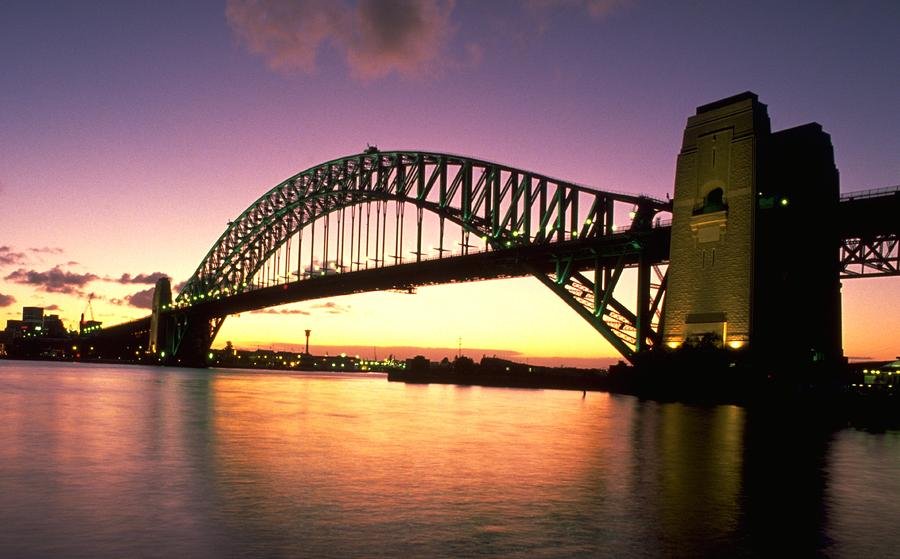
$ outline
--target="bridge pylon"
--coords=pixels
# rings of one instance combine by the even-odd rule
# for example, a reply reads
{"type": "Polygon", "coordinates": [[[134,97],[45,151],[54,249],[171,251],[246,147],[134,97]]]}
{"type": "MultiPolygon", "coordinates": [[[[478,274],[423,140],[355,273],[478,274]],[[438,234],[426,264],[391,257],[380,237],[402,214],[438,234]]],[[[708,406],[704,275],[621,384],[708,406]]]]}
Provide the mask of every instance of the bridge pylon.
{"type": "Polygon", "coordinates": [[[164,311],[172,303],[171,283],[169,277],[163,277],[156,281],[153,297],[148,349],[151,354],[163,357],[174,355],[174,322],[172,317],[164,311]]]}
{"type": "Polygon", "coordinates": [[[668,285],[664,311],[663,342],[670,348],[709,343],[729,350],[748,351],[794,364],[836,360],[841,356],[839,233],[837,228],[838,178],[829,135],[816,123],[772,133],[766,107],[753,93],[747,92],[702,106],[688,120],[676,169],[668,285]]]}
{"type": "Polygon", "coordinates": [[[174,314],[173,319],[175,324],[173,340],[173,351],[170,358],[164,359],[165,363],[179,366],[203,368],[207,366],[208,360],[208,353],[219,329],[226,317],[212,316],[203,313],[187,311],[174,314]]]}

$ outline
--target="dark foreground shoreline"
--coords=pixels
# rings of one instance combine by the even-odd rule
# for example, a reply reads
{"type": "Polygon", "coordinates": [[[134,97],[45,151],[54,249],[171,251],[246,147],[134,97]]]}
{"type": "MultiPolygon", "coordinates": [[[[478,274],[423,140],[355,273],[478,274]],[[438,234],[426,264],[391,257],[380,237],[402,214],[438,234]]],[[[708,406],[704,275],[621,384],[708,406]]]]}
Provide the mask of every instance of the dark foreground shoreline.
{"type": "MultiPolygon", "coordinates": [[[[862,379],[862,369],[860,365],[825,371],[812,371],[791,375],[773,375],[747,369],[730,369],[705,368],[693,369],[646,367],[637,367],[621,364],[606,371],[587,369],[537,367],[478,367],[459,370],[448,368],[413,369],[399,368],[377,371],[387,374],[387,381],[414,384],[440,384],[540,390],[551,389],[630,395],[642,399],[666,403],[673,402],[696,405],[736,405],[751,409],[778,411],[787,409],[793,415],[803,414],[804,418],[836,425],[854,425],[872,429],[900,428],[900,387],[866,386],[857,381],[862,379]]],[[[304,372],[308,373],[339,372],[332,370],[271,368],[228,364],[224,368],[281,372],[304,372]]],[[[67,362],[151,366],[159,364],[103,359],[93,359],[67,362]]],[[[7,359],[11,361],[62,361],[42,359],[7,359]]],[[[338,370],[347,375],[372,371],[338,370]]]]}
{"type": "Polygon", "coordinates": [[[516,373],[493,371],[464,371],[442,370],[414,371],[398,370],[388,372],[388,380],[394,382],[402,382],[414,384],[449,384],[512,388],[607,391],[611,388],[608,377],[594,372],[581,371],[516,373]]]}
{"type": "Polygon", "coordinates": [[[555,389],[581,391],[596,391],[634,396],[644,400],[702,405],[736,405],[751,409],[776,411],[789,409],[792,414],[802,414],[804,419],[833,424],[862,426],[871,429],[900,428],[900,393],[885,387],[863,387],[853,382],[856,371],[852,368],[843,369],[839,374],[828,374],[814,383],[804,374],[787,379],[757,374],[737,374],[733,371],[702,371],[687,375],[656,370],[644,370],[622,365],[602,374],[590,371],[546,371],[527,373],[512,373],[500,371],[464,371],[442,370],[416,371],[399,370],[388,372],[388,381],[415,384],[442,384],[531,389],[555,389]]]}

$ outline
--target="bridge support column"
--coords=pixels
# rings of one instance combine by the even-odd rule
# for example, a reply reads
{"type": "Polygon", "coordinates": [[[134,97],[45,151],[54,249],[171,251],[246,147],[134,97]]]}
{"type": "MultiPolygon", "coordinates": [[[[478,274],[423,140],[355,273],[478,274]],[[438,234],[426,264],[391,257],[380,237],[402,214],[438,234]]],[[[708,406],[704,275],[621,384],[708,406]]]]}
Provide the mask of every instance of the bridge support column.
{"type": "Polygon", "coordinates": [[[651,267],[643,253],[642,253],[639,259],[637,285],[636,329],[635,352],[639,353],[648,349],[648,345],[651,334],[651,321],[652,317],[650,313],[651,309],[651,267]]]}
{"type": "Polygon", "coordinates": [[[747,93],[699,107],[696,115],[689,118],[676,169],[668,291],[665,305],[664,342],[669,347],[698,342],[738,346],[749,342],[751,327],[753,279],[755,202],[757,187],[757,163],[760,156],[760,138],[769,134],[769,121],[765,106],[751,93],[747,93]]]}
{"type": "Polygon", "coordinates": [[[176,332],[174,349],[170,359],[168,355],[164,360],[165,364],[187,367],[206,368],[208,361],[208,353],[219,329],[224,321],[224,317],[211,317],[202,314],[189,312],[176,316],[176,332]]]}
{"type": "Polygon", "coordinates": [[[688,120],[676,172],[667,296],[664,307],[663,343],[671,348],[702,343],[733,350],[750,351],[762,359],[797,364],[833,359],[840,355],[840,338],[838,242],[834,218],[838,200],[838,183],[829,136],[815,123],[772,134],[766,108],[753,93],[747,92],[700,107],[688,120]]]}
{"type": "Polygon", "coordinates": [[[147,347],[150,354],[164,357],[174,355],[175,324],[173,318],[166,310],[172,301],[170,278],[165,277],[158,280],[154,290],[151,319],[150,338],[147,347]]]}

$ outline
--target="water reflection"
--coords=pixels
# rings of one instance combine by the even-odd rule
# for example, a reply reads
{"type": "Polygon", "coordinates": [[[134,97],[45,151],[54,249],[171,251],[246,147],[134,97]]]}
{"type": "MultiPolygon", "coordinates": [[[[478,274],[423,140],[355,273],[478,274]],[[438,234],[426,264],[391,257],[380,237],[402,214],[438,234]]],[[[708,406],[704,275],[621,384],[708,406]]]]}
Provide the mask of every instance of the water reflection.
{"type": "Polygon", "coordinates": [[[787,413],[783,410],[767,410],[748,414],[744,452],[744,486],[741,503],[743,530],[747,535],[749,545],[757,554],[774,555],[811,555],[829,548],[829,502],[826,496],[828,477],[827,453],[832,436],[832,429],[799,413],[787,413]]]}
{"type": "Polygon", "coordinates": [[[899,512],[900,481],[893,475],[900,460],[900,434],[825,429],[798,413],[772,414],[730,406],[701,407],[640,401],[632,397],[576,392],[402,385],[376,377],[277,375],[239,372],[0,363],[0,552],[0,556],[342,556],[464,556],[483,554],[516,557],[621,556],[887,555],[897,543],[891,524],[899,512]]]}
{"type": "Polygon", "coordinates": [[[645,503],[642,515],[649,528],[642,537],[654,543],[654,547],[664,556],[707,555],[717,552],[734,540],[737,521],[736,501],[741,489],[741,452],[744,411],[731,405],[708,408],[643,402],[632,426],[633,459],[629,467],[634,486],[633,503],[645,503]]]}
{"type": "Polygon", "coordinates": [[[341,553],[366,554],[375,541],[401,553],[469,553],[474,547],[489,552],[516,554],[524,541],[557,550],[572,549],[566,534],[579,526],[585,484],[607,475],[593,471],[584,454],[619,442],[615,437],[602,437],[600,445],[590,444],[598,433],[607,432],[609,398],[604,395],[585,403],[568,393],[551,394],[543,406],[534,406],[535,391],[511,391],[443,386],[407,386],[373,382],[287,378],[267,380],[265,387],[247,378],[219,378],[214,385],[217,414],[214,428],[219,481],[227,485],[225,509],[242,511],[235,518],[235,530],[248,530],[248,542],[287,533],[341,553]],[[249,515],[239,504],[249,498],[267,503],[249,515]],[[598,421],[585,421],[587,410],[595,410],[598,421]],[[307,384],[322,385],[313,393],[307,384]],[[356,537],[346,537],[351,525],[356,537]]]}

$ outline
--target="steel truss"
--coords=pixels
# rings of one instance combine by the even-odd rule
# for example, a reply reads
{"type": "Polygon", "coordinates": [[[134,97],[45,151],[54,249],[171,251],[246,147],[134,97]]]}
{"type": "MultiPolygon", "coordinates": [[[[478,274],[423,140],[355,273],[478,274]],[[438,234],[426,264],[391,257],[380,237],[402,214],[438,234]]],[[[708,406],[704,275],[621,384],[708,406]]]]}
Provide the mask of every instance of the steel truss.
{"type": "MultiPolygon", "coordinates": [[[[278,184],[248,207],[217,240],[175,301],[176,310],[250,291],[310,279],[315,274],[340,274],[430,259],[422,243],[426,215],[437,230],[436,258],[448,258],[452,241],[445,238],[445,224],[451,224],[461,232],[457,244],[464,255],[472,251],[503,252],[520,248],[589,242],[651,229],[656,213],[671,211],[671,203],[642,196],[599,191],[515,168],[459,156],[436,153],[372,150],[312,167],[278,184]],[[628,222],[616,227],[616,219],[628,214],[628,222]]],[[[608,258],[591,263],[562,251],[553,257],[552,272],[546,266],[523,262],[535,276],[587,320],[626,358],[657,342],[665,275],[653,266],[660,261],[641,258],[645,249],[638,241],[625,244],[615,265],[608,258]],[[634,313],[612,295],[626,266],[638,264],[638,310],[634,313]]],[[[221,324],[221,319],[203,318],[209,323],[202,336],[211,341],[221,324]]]]}
{"type": "Polygon", "coordinates": [[[900,235],[894,234],[885,234],[862,238],[858,237],[842,239],[840,254],[841,276],[847,278],[889,276],[900,275],[900,235]]]}
{"type": "Polygon", "coordinates": [[[650,265],[642,261],[638,265],[638,275],[637,312],[633,312],[615,297],[614,293],[625,267],[623,257],[613,266],[603,266],[598,260],[594,270],[594,280],[589,279],[581,272],[572,270],[570,261],[562,260],[556,273],[545,274],[539,272],[533,273],[541,282],[559,296],[583,318],[589,322],[604,338],[626,358],[630,359],[637,353],[659,343],[661,335],[662,316],[661,311],[665,291],[667,274],[656,265],[650,265]]]}

